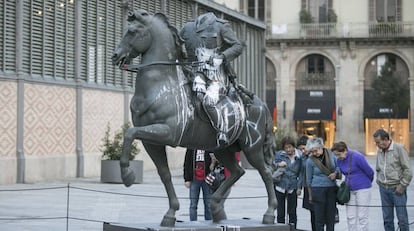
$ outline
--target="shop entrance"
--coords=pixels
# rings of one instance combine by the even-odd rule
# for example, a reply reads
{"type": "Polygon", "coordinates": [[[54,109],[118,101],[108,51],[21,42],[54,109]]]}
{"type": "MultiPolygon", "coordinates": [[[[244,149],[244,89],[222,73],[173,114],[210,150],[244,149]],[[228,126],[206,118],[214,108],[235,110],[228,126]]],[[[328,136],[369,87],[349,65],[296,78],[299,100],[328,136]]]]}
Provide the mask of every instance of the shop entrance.
{"type": "Polygon", "coordinates": [[[365,145],[366,149],[365,151],[366,155],[376,155],[377,151],[377,148],[374,141],[373,134],[378,128],[382,128],[390,133],[390,138],[396,142],[404,145],[407,150],[410,150],[409,133],[409,119],[372,119],[366,118],[365,121],[365,145]]]}
{"type": "Polygon", "coordinates": [[[330,148],[333,144],[335,136],[335,123],[334,121],[322,120],[306,120],[302,121],[296,121],[296,133],[300,136],[305,135],[309,137],[310,138],[319,137],[323,139],[326,147],[330,148]]]}

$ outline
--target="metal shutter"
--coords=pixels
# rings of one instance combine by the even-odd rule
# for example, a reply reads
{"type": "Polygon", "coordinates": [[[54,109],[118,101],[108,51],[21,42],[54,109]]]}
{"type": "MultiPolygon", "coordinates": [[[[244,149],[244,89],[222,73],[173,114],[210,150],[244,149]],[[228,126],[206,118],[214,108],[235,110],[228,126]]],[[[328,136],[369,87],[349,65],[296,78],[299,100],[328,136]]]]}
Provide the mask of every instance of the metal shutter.
{"type": "Polygon", "coordinates": [[[123,23],[122,2],[120,1],[95,1],[83,1],[81,8],[82,13],[81,36],[81,66],[80,70],[81,74],[81,79],[90,83],[95,83],[121,87],[122,83],[122,72],[116,67],[112,65],[111,55],[123,34],[122,21],[123,23]]]}
{"type": "Polygon", "coordinates": [[[43,48],[43,42],[45,33],[43,27],[43,20],[44,10],[42,2],[38,1],[33,1],[30,6],[30,3],[26,2],[23,4],[29,4],[28,8],[29,12],[25,12],[24,15],[32,16],[29,33],[30,37],[30,44],[29,49],[25,51],[30,53],[28,55],[30,58],[31,66],[30,75],[37,75],[42,76],[43,72],[42,68],[44,63],[43,48]]]}
{"type": "Polygon", "coordinates": [[[68,2],[67,0],[66,15],[66,37],[65,35],[66,40],[65,45],[66,43],[66,57],[65,61],[66,79],[75,79],[75,0],[69,0],[68,2]]]}
{"type": "Polygon", "coordinates": [[[167,14],[169,18],[170,23],[174,26],[179,30],[183,27],[186,22],[192,19],[192,7],[190,3],[187,2],[189,1],[183,0],[177,0],[175,1],[167,1],[167,14]]]}
{"type": "Polygon", "coordinates": [[[5,11],[6,7],[6,3],[4,0],[1,4],[0,2],[0,46],[1,50],[0,55],[0,71],[4,71],[5,69],[5,62],[4,64],[5,58],[4,59],[5,52],[6,43],[5,45],[5,39],[4,39],[6,35],[5,30],[5,21],[6,17],[5,11]]]}
{"type": "Polygon", "coordinates": [[[113,65],[111,59],[112,53],[115,49],[115,47],[118,43],[120,39],[123,34],[122,27],[122,21],[123,17],[122,12],[121,1],[108,1],[107,4],[106,17],[107,21],[106,26],[106,45],[105,64],[106,72],[105,70],[106,78],[106,84],[112,84],[117,86],[121,86],[122,82],[122,73],[120,69],[113,65]]]}
{"type": "Polygon", "coordinates": [[[97,43],[96,39],[97,29],[97,10],[96,1],[92,1],[82,1],[81,12],[82,16],[81,17],[81,35],[81,70],[80,79],[86,81],[91,82],[95,82],[96,72],[96,49],[97,43]]]}
{"type": "Polygon", "coordinates": [[[15,1],[9,0],[7,0],[4,8],[4,14],[5,18],[4,19],[5,23],[3,32],[4,34],[4,39],[5,47],[3,55],[4,53],[4,70],[6,71],[15,72],[16,48],[16,37],[15,30],[16,32],[15,14],[16,10],[15,5],[15,1]]]}
{"type": "Polygon", "coordinates": [[[57,78],[74,79],[74,52],[75,46],[74,41],[75,33],[74,35],[75,18],[74,5],[73,1],[66,1],[64,2],[56,3],[55,12],[55,30],[54,53],[54,61],[55,77],[57,78]]]}
{"type": "Polygon", "coordinates": [[[105,71],[105,53],[106,48],[105,46],[106,22],[107,21],[105,9],[105,2],[107,1],[96,1],[97,7],[97,32],[96,36],[97,36],[96,64],[96,82],[99,83],[104,83],[105,71]]]}
{"type": "Polygon", "coordinates": [[[31,74],[32,72],[32,61],[31,56],[32,56],[31,52],[32,36],[31,30],[32,26],[32,20],[34,16],[37,12],[32,11],[31,4],[29,3],[24,3],[23,6],[23,14],[27,16],[23,18],[23,27],[22,46],[23,44],[22,51],[22,71],[25,73],[31,74]]]}
{"type": "Polygon", "coordinates": [[[75,17],[74,12],[74,0],[58,1],[49,1],[33,0],[31,1],[24,1],[23,6],[23,15],[28,17],[23,17],[22,58],[22,71],[29,74],[29,75],[53,79],[57,78],[70,79],[74,79],[74,51],[75,47],[74,42],[74,21],[75,17]]]}
{"type": "Polygon", "coordinates": [[[54,72],[55,54],[54,50],[55,42],[55,22],[56,24],[55,17],[54,18],[56,9],[54,1],[44,1],[43,12],[43,20],[42,24],[43,28],[43,50],[44,54],[43,71],[44,77],[52,77],[56,74],[54,72]]]}
{"type": "Polygon", "coordinates": [[[147,11],[152,14],[156,13],[161,12],[161,0],[147,1],[138,0],[134,0],[132,6],[134,10],[138,9],[142,9],[147,11]]]}

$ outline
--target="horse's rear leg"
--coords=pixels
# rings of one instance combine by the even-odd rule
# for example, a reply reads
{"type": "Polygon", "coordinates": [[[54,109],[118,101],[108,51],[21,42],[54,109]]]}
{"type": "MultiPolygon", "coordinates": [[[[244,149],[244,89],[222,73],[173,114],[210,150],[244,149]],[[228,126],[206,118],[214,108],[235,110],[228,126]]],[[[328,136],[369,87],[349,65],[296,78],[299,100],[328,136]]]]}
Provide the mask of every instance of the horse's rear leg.
{"type": "Polygon", "coordinates": [[[145,149],[153,161],[156,167],[161,180],[166,190],[168,196],[169,202],[169,208],[167,212],[164,216],[161,222],[160,226],[174,227],[176,219],[175,215],[177,210],[179,210],[179,202],[171,179],[171,175],[168,164],[167,159],[165,146],[154,145],[143,142],[145,149]]]}
{"type": "Polygon", "coordinates": [[[277,207],[277,200],[275,194],[272,176],[272,171],[271,167],[267,165],[264,159],[263,148],[258,151],[251,151],[253,150],[245,151],[244,149],[244,153],[248,161],[253,167],[257,169],[265,185],[268,197],[268,208],[266,212],[263,216],[262,224],[274,224],[275,218],[274,212],[277,207]]]}
{"type": "Polygon", "coordinates": [[[230,174],[215,192],[213,193],[211,203],[210,205],[212,214],[213,222],[217,223],[222,220],[226,220],[227,218],[226,214],[224,210],[224,204],[226,200],[231,188],[234,184],[245,172],[238,163],[235,158],[235,152],[222,151],[220,152],[215,152],[216,158],[229,170],[230,174]]]}

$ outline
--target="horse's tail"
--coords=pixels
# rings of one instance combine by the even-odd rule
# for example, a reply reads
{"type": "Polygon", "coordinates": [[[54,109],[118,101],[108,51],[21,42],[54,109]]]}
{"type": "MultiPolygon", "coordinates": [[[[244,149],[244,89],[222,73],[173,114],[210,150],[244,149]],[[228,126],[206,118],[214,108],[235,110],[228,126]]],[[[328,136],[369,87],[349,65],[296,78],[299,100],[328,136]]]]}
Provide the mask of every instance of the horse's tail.
{"type": "Polygon", "coordinates": [[[266,108],[267,114],[266,112],[267,118],[266,119],[265,136],[264,147],[263,147],[265,162],[272,170],[275,170],[274,162],[274,155],[276,150],[276,146],[275,137],[273,131],[273,122],[269,112],[268,108],[264,105],[266,108]]]}

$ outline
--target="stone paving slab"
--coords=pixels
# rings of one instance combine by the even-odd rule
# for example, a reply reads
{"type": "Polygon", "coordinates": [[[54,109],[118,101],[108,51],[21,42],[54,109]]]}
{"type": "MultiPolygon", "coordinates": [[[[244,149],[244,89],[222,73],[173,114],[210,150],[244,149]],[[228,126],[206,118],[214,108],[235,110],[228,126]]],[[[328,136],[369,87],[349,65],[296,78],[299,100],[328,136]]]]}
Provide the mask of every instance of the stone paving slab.
{"type": "MultiPolygon", "coordinates": [[[[64,230],[77,231],[81,230],[90,231],[103,230],[103,222],[133,224],[148,223],[159,224],[168,207],[168,200],[163,186],[155,171],[146,171],[144,175],[143,184],[135,184],[128,188],[120,184],[112,184],[100,183],[100,178],[78,178],[61,181],[30,184],[0,185],[0,231],[37,231],[50,230],[57,231],[64,230]]],[[[261,221],[267,207],[267,198],[263,183],[257,171],[252,169],[247,169],[245,174],[233,187],[225,206],[227,214],[229,220],[252,220],[261,221]]],[[[189,193],[183,182],[182,169],[174,169],[172,173],[172,178],[180,203],[180,210],[176,213],[177,221],[189,222],[189,193]]],[[[378,187],[374,182],[372,190],[372,196],[370,206],[370,230],[383,230],[382,217],[378,187]]],[[[310,212],[302,208],[302,196],[298,201],[298,221],[297,228],[303,230],[310,230],[310,212]]],[[[414,222],[414,181],[408,188],[408,213],[410,222],[414,222]]],[[[343,231],[347,230],[345,206],[338,206],[341,221],[335,226],[335,230],[343,231]]],[[[367,157],[371,167],[375,165],[375,157],[367,157]]],[[[203,212],[203,204],[200,199],[198,211],[203,212]]],[[[199,214],[199,220],[203,220],[203,214],[199,214]]],[[[412,166],[414,166],[414,159],[412,158],[412,166]]],[[[410,227],[414,229],[413,223],[410,227]]]]}

